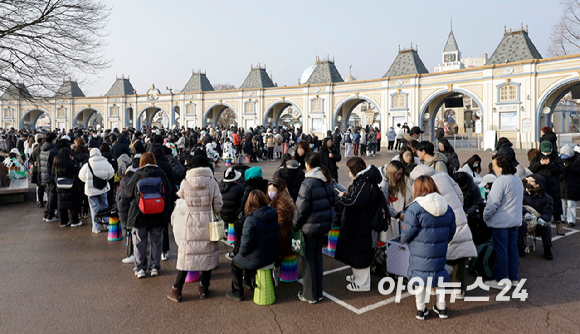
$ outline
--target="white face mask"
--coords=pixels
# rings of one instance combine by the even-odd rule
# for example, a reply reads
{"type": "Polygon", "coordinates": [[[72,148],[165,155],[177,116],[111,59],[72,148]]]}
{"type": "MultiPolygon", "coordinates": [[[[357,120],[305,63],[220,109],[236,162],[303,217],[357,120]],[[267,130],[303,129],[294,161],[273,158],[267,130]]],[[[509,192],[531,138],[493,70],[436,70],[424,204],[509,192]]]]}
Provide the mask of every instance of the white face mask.
{"type": "Polygon", "coordinates": [[[277,192],[268,192],[268,195],[271,200],[273,200],[273,199],[277,194],[277,192]]]}
{"type": "Polygon", "coordinates": [[[97,135],[95,134],[91,135],[95,138],[97,138],[97,135]]]}
{"type": "Polygon", "coordinates": [[[476,168],[480,165],[478,163],[474,163],[473,166],[475,168],[476,168]]]}
{"type": "Polygon", "coordinates": [[[552,153],[550,152],[542,152],[543,155],[548,156],[552,153]]]}

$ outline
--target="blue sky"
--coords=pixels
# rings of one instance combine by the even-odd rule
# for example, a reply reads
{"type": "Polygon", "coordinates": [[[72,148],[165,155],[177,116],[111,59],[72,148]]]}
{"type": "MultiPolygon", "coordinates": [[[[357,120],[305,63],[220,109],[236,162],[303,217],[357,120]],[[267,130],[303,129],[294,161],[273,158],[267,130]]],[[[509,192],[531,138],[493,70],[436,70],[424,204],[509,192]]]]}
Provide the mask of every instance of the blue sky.
{"type": "Polygon", "coordinates": [[[557,0],[451,1],[371,1],[367,0],[347,1],[340,0],[328,1],[260,1],[256,0],[234,1],[190,1],[104,0],[113,8],[108,25],[106,57],[112,60],[112,66],[97,77],[91,77],[81,88],[90,96],[105,95],[117,76],[128,75],[138,93],[143,94],[154,83],[163,93],[168,85],[176,91],[182,90],[194,69],[206,70],[212,84],[229,83],[239,87],[249,72],[251,64],[267,64],[267,70],[279,86],[296,85],[303,70],[314,63],[316,55],[333,57],[343,78],[348,75],[348,66],[352,65],[353,74],[359,79],[370,79],[382,77],[397,55],[398,46],[418,45],[421,58],[430,72],[441,60],[441,54],[450,29],[450,18],[453,18],[453,30],[463,57],[474,56],[478,57],[487,52],[490,57],[503,35],[504,27],[516,29],[528,24],[530,37],[542,55],[546,58],[551,29],[561,15],[562,9],[557,0]]]}

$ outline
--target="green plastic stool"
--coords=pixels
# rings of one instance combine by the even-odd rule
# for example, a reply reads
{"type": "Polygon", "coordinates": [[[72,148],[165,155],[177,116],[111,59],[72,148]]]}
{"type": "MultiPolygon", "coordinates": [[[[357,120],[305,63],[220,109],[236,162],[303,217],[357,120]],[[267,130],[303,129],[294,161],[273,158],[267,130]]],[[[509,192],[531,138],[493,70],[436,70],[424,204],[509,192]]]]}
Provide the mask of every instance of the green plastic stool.
{"type": "Polygon", "coordinates": [[[272,270],[274,270],[274,264],[270,265],[257,270],[255,279],[254,298],[253,300],[255,304],[260,305],[270,305],[274,303],[276,299],[275,296],[274,283],[273,281],[272,270]]]}

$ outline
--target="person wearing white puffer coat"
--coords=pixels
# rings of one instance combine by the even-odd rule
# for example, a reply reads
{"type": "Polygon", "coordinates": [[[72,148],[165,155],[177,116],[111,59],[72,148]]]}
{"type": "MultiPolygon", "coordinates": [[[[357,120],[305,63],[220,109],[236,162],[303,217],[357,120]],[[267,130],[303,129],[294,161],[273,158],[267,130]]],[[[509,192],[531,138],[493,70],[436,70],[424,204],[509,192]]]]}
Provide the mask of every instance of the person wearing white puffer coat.
{"type": "Polygon", "coordinates": [[[455,297],[463,300],[465,292],[465,263],[467,259],[477,256],[477,251],[472,239],[472,235],[467,222],[467,218],[463,209],[463,195],[460,188],[457,184],[447,173],[437,172],[429,166],[423,165],[417,165],[410,173],[410,178],[413,183],[415,179],[422,175],[427,175],[433,178],[440,192],[444,197],[455,214],[456,224],[456,232],[448,246],[447,259],[447,264],[453,267],[453,273],[452,282],[461,282],[461,291],[454,289],[455,297]]]}

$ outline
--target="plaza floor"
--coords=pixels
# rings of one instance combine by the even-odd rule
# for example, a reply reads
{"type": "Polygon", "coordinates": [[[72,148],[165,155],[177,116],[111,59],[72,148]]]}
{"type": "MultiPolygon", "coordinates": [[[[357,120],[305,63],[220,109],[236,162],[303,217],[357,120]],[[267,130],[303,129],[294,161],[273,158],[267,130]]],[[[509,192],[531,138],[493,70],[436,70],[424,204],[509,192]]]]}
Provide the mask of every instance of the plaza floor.
{"type": "MultiPolygon", "coordinates": [[[[355,293],[347,292],[345,278],[350,272],[348,267],[328,256],[324,256],[324,280],[325,298],[322,302],[312,305],[298,301],[296,295],[302,288],[301,283],[281,283],[276,290],[276,302],[270,306],[258,306],[251,301],[251,292],[247,301],[237,303],[225,299],[231,281],[229,262],[224,255],[231,248],[220,242],[220,267],[213,272],[209,300],[198,300],[197,283],[186,284],[183,291],[184,301],[178,305],[165,298],[175,279],[176,246],[171,236],[170,260],[162,263],[160,276],[136,280],[131,266],[120,263],[125,253],[124,241],[107,242],[107,234],[90,234],[89,220],[83,220],[84,225],[78,228],[60,228],[58,223],[42,222],[43,209],[36,208],[32,188],[24,204],[0,204],[0,333],[240,333],[335,333],[418,332],[451,333],[457,332],[518,333],[580,332],[580,321],[577,315],[580,304],[580,292],[578,288],[580,235],[576,228],[566,230],[567,236],[557,238],[554,230],[554,261],[543,260],[541,241],[537,241],[539,249],[521,260],[520,275],[528,280],[524,286],[528,294],[527,301],[496,302],[499,291],[475,290],[470,296],[490,296],[489,302],[448,301],[450,319],[439,319],[431,312],[425,321],[415,320],[415,298],[404,295],[399,304],[394,301],[394,293],[383,297],[377,289],[379,279],[373,276],[371,292],[355,293]]],[[[264,177],[270,178],[279,162],[263,162],[256,164],[264,169],[264,177]]],[[[379,156],[364,159],[375,165],[385,164],[393,156],[384,152],[379,156]]],[[[344,159],[339,164],[339,181],[345,185],[349,183],[344,159]]],[[[491,160],[491,153],[480,152],[484,168],[491,160]]],[[[459,152],[459,158],[462,163],[475,152],[459,152]]],[[[225,167],[216,170],[216,177],[220,179],[225,167]]],[[[524,154],[518,154],[518,159],[527,166],[524,154]]],[[[476,279],[469,275],[468,283],[476,279]]]]}

